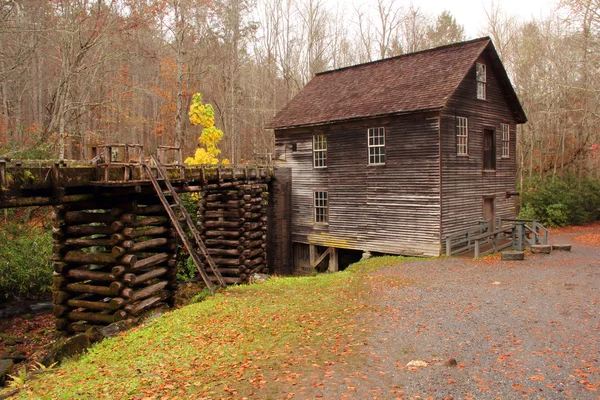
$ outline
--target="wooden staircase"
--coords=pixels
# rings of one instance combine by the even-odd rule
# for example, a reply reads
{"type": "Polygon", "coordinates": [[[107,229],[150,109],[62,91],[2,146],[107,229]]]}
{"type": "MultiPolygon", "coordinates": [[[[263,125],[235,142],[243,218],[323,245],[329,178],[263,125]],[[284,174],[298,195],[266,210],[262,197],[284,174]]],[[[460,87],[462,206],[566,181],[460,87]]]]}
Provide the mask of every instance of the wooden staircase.
{"type": "Polygon", "coordinates": [[[154,169],[143,160],[141,163],[169,217],[171,222],[188,253],[211,294],[215,293],[214,280],[221,288],[226,286],[224,280],[201,238],[189,214],[185,208],[179,196],[175,191],[163,167],[153,154],[150,159],[154,166],[154,169]],[[214,277],[209,276],[203,265],[202,258],[206,261],[214,277]],[[167,197],[171,197],[171,203],[167,197]],[[196,246],[193,246],[192,239],[196,246]],[[153,174],[156,170],[156,176],[153,174]],[[160,185],[164,184],[164,188],[160,185]]]}

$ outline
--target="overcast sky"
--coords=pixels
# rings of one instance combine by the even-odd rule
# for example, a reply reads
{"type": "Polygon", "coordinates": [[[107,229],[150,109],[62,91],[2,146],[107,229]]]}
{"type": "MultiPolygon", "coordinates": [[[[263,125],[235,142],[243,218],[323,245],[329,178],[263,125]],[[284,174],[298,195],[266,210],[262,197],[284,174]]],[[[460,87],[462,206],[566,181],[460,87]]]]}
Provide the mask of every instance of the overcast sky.
{"type": "MultiPolygon", "coordinates": [[[[486,15],[485,10],[491,8],[491,0],[416,0],[412,3],[430,14],[437,15],[446,10],[450,11],[456,19],[458,23],[464,26],[467,36],[471,38],[480,36],[481,27],[485,25],[486,19],[486,15]]],[[[556,7],[558,0],[496,0],[496,4],[499,4],[501,9],[508,15],[513,15],[524,20],[546,16],[556,7]]]]}

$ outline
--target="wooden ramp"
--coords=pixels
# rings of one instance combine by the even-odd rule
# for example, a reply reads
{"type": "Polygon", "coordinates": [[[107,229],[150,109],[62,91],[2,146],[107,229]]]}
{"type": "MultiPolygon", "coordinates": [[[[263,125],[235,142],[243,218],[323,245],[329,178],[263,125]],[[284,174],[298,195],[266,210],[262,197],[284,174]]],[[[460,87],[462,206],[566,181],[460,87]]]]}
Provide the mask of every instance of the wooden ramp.
{"type": "Polygon", "coordinates": [[[481,221],[478,226],[474,227],[449,235],[445,238],[446,244],[446,256],[459,255],[462,257],[467,257],[478,258],[510,248],[521,251],[527,246],[542,244],[547,244],[548,240],[548,230],[535,220],[504,219],[500,218],[498,221],[498,228],[492,232],[489,221],[481,221]]]}
{"type": "Polygon", "coordinates": [[[200,275],[205,283],[211,294],[214,294],[215,290],[212,280],[204,269],[202,261],[198,252],[190,240],[190,235],[193,239],[197,248],[206,262],[209,266],[217,282],[221,287],[225,287],[226,285],[218,269],[208,251],[181,200],[179,196],[170,182],[164,169],[154,155],[150,158],[154,165],[157,177],[154,176],[154,170],[143,160],[142,165],[169,217],[171,222],[183,244],[191,257],[200,275]],[[161,186],[161,181],[165,185],[165,190],[161,186]],[[172,202],[167,199],[167,195],[171,198],[172,202]]]}
{"type": "Polygon", "coordinates": [[[479,257],[475,257],[475,249],[474,247],[470,249],[454,255],[459,258],[468,258],[472,259],[499,252],[498,248],[503,249],[511,248],[513,244],[512,238],[501,238],[497,240],[496,249],[494,243],[489,242],[481,244],[479,250],[480,254],[479,257]]]}

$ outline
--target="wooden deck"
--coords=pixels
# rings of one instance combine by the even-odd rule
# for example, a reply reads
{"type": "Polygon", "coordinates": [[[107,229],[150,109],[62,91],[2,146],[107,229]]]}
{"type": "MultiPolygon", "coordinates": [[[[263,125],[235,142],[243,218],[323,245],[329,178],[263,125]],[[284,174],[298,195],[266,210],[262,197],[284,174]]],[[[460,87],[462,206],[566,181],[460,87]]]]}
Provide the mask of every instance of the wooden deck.
{"type": "MultiPolygon", "coordinates": [[[[151,193],[153,189],[151,182],[144,174],[142,164],[135,162],[96,163],[77,161],[65,161],[61,162],[50,160],[31,161],[19,160],[0,160],[0,208],[64,204],[94,196],[99,190],[125,194],[132,193],[151,193]]],[[[251,165],[201,165],[193,166],[178,164],[167,164],[165,168],[170,179],[177,191],[198,192],[204,184],[239,179],[254,179],[269,180],[274,174],[273,166],[251,165]]]]}

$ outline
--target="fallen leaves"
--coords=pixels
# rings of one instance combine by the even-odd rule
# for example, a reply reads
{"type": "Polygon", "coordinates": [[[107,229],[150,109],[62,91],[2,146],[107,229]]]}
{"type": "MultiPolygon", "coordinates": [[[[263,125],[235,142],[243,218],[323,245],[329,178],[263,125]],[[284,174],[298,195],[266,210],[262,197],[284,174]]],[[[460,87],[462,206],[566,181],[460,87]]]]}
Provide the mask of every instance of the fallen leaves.
{"type": "Polygon", "coordinates": [[[596,384],[593,384],[586,380],[578,380],[578,383],[582,384],[587,389],[585,390],[596,392],[598,391],[598,387],[600,386],[600,382],[596,384]]]}
{"type": "Polygon", "coordinates": [[[600,234],[584,234],[586,235],[582,235],[573,237],[573,241],[579,242],[582,243],[596,247],[600,247],[600,234]]]}

